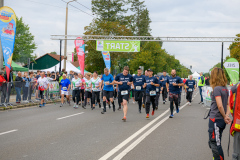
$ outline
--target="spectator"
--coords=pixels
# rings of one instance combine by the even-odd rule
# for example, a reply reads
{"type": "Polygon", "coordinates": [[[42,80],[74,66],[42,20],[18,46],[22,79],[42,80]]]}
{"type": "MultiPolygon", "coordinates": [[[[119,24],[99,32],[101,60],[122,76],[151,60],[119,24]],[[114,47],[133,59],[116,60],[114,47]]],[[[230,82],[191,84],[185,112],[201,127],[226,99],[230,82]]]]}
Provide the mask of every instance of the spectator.
{"type": "Polygon", "coordinates": [[[184,78],[183,81],[184,85],[185,84],[187,80],[184,78]]]}
{"type": "Polygon", "coordinates": [[[31,100],[31,97],[35,87],[34,84],[35,86],[35,80],[33,72],[29,72],[30,86],[29,84],[30,90],[29,88],[30,93],[28,99],[29,100],[31,100]]]}
{"type": "Polygon", "coordinates": [[[22,73],[20,72],[18,72],[18,75],[15,79],[15,89],[17,94],[16,97],[16,103],[20,103],[21,101],[21,94],[22,82],[26,82],[25,81],[22,77],[22,73]]]}
{"type": "Polygon", "coordinates": [[[198,84],[200,95],[201,99],[201,103],[200,101],[199,104],[203,104],[203,99],[202,92],[202,88],[205,84],[205,76],[204,78],[202,71],[200,74],[200,78],[198,84]]]}
{"type": "Polygon", "coordinates": [[[57,79],[55,72],[52,72],[50,77],[55,81],[56,81],[56,77],[57,79]]]}
{"type": "Polygon", "coordinates": [[[74,73],[71,69],[69,76],[68,74],[68,78],[70,81],[71,82],[74,77],[74,73]]]}
{"type": "Polygon", "coordinates": [[[0,73],[0,90],[2,93],[2,89],[3,83],[6,83],[6,81],[4,77],[4,72],[2,70],[0,73]]]}
{"type": "Polygon", "coordinates": [[[1,67],[1,71],[4,73],[2,74],[5,74],[5,70],[6,72],[5,67],[4,67],[2,69],[1,67]]]}
{"type": "Polygon", "coordinates": [[[26,73],[25,71],[24,76],[22,79],[26,82],[23,83],[23,96],[22,97],[23,101],[26,101],[28,96],[29,86],[29,84],[31,80],[29,77],[27,71],[26,73]]]}
{"type": "Polygon", "coordinates": [[[60,78],[59,72],[56,72],[56,81],[59,81],[59,76],[60,78]]]}
{"type": "Polygon", "coordinates": [[[4,83],[2,87],[3,94],[1,96],[1,103],[9,103],[10,93],[11,93],[11,89],[13,86],[13,76],[12,72],[13,70],[11,66],[11,68],[9,78],[10,79],[7,79],[7,75],[5,71],[4,74],[5,72],[4,77],[4,79],[9,83],[4,83]]]}
{"type": "MultiPolygon", "coordinates": [[[[39,93],[38,86],[36,86],[36,90],[35,99],[39,99],[38,95],[39,93]]],[[[37,82],[38,78],[40,78],[40,71],[38,69],[37,74],[35,78],[35,82],[37,82]]]]}
{"type": "Polygon", "coordinates": [[[206,85],[210,85],[210,81],[209,83],[210,80],[208,75],[206,79],[205,78],[205,83],[206,85]]]}

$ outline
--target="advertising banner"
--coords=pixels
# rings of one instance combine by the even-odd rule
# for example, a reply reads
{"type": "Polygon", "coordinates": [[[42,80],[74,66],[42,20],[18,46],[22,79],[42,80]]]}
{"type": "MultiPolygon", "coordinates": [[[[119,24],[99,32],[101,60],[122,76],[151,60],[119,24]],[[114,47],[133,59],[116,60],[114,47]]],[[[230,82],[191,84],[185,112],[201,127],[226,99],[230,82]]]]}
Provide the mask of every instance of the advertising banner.
{"type": "Polygon", "coordinates": [[[49,82],[49,93],[59,93],[59,83],[55,81],[51,81],[53,82],[49,82]]]}
{"type": "Polygon", "coordinates": [[[12,59],[14,48],[15,39],[16,31],[16,17],[15,12],[9,7],[5,6],[0,8],[0,26],[1,42],[3,54],[6,70],[7,76],[8,81],[11,67],[12,59]]]}
{"type": "Polygon", "coordinates": [[[224,66],[231,80],[232,84],[234,84],[238,83],[239,79],[239,65],[238,61],[234,58],[231,58],[227,60],[224,64],[224,66]]]}
{"type": "Polygon", "coordinates": [[[108,70],[110,71],[111,66],[111,62],[110,53],[106,51],[102,51],[103,60],[104,60],[106,68],[110,69],[108,70]]]}
{"type": "Polygon", "coordinates": [[[74,41],[76,49],[76,50],[78,57],[79,64],[81,73],[84,77],[85,60],[85,47],[84,40],[80,40],[83,38],[79,37],[74,41]]]}
{"type": "Polygon", "coordinates": [[[123,41],[107,40],[97,40],[96,43],[96,49],[97,51],[101,51],[118,52],[140,52],[140,41],[123,41]]]}

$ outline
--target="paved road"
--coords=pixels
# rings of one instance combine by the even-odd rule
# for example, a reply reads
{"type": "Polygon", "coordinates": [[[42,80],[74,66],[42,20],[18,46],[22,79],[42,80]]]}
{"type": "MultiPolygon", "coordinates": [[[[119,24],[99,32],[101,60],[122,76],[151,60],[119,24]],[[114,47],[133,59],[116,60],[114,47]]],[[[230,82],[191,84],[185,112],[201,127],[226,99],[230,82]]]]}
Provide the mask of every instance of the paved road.
{"type": "MultiPolygon", "coordinates": [[[[198,104],[199,100],[199,96],[197,94],[191,107],[183,104],[187,101],[182,100],[181,110],[173,119],[169,119],[169,102],[163,105],[161,100],[159,109],[154,116],[147,120],[144,113],[139,114],[137,105],[130,102],[127,122],[122,122],[122,111],[116,111],[115,113],[109,109],[105,115],[100,114],[101,109],[96,109],[92,111],[89,105],[85,111],[83,108],[75,109],[67,105],[61,108],[57,105],[51,104],[43,108],[33,107],[0,112],[0,159],[7,160],[43,160],[64,160],[69,159],[73,160],[118,159],[131,160],[135,159],[164,160],[173,160],[177,159],[188,160],[200,160],[211,159],[212,155],[207,143],[208,139],[207,127],[208,121],[202,119],[207,109],[198,104]]],[[[222,141],[226,159],[232,159],[227,156],[228,133],[229,125],[224,132],[222,141]]],[[[231,146],[230,154],[233,152],[231,146]]]]}

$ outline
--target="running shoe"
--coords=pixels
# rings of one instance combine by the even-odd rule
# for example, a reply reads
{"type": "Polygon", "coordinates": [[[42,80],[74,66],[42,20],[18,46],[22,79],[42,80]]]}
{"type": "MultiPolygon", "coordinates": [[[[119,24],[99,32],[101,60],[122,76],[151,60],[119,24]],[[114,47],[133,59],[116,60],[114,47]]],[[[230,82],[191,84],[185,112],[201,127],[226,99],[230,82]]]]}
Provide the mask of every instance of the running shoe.
{"type": "Polygon", "coordinates": [[[191,106],[191,103],[189,101],[189,106],[191,106]]]}
{"type": "Polygon", "coordinates": [[[76,108],[76,104],[75,105],[74,103],[73,108],[76,108]]]}
{"type": "Polygon", "coordinates": [[[133,104],[135,104],[135,101],[133,101],[133,104]]]}
{"type": "Polygon", "coordinates": [[[96,109],[94,108],[96,107],[92,107],[92,110],[96,109]]]}
{"type": "Polygon", "coordinates": [[[145,104],[141,105],[144,107],[142,108],[145,108],[145,104]]]}
{"type": "Polygon", "coordinates": [[[154,111],[152,111],[152,117],[154,115],[154,111]]]}
{"type": "Polygon", "coordinates": [[[165,101],[163,101],[163,104],[165,104],[165,101]]]}
{"type": "Polygon", "coordinates": [[[147,114],[146,118],[149,118],[149,114],[147,114]]]}
{"type": "Polygon", "coordinates": [[[42,106],[45,106],[46,102],[45,104],[44,102],[42,106]]]}
{"type": "Polygon", "coordinates": [[[125,116],[121,119],[125,122],[126,122],[126,118],[125,116]]]}
{"type": "Polygon", "coordinates": [[[173,118],[173,115],[170,115],[169,118],[173,118]]]}
{"type": "Polygon", "coordinates": [[[121,109],[121,107],[118,107],[119,112],[121,109]]]}
{"type": "Polygon", "coordinates": [[[158,106],[156,106],[156,110],[158,110],[158,106]]]}
{"type": "Polygon", "coordinates": [[[104,110],[100,113],[103,114],[107,111],[103,109],[104,110]]]}
{"type": "Polygon", "coordinates": [[[78,105],[77,106],[76,104],[75,109],[78,109],[78,105]]]}
{"type": "Polygon", "coordinates": [[[82,107],[83,109],[87,109],[86,108],[83,104],[82,107]]]}
{"type": "Polygon", "coordinates": [[[61,108],[63,105],[63,103],[61,103],[60,106],[61,108]]]}
{"type": "Polygon", "coordinates": [[[42,104],[39,104],[40,109],[42,106],[42,104]]]}
{"type": "Polygon", "coordinates": [[[179,109],[177,109],[176,112],[179,113],[179,109]]]}
{"type": "Polygon", "coordinates": [[[141,113],[141,109],[139,109],[139,113],[141,113]]]}
{"type": "Polygon", "coordinates": [[[101,108],[101,103],[99,103],[99,108],[101,108]]]}

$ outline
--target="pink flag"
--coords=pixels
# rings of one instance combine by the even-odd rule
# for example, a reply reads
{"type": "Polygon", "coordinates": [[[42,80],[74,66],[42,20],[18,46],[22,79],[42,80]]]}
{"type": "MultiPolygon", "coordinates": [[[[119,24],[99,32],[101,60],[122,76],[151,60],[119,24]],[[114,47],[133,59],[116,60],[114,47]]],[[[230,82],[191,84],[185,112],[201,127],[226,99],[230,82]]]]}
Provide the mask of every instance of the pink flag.
{"type": "Polygon", "coordinates": [[[79,37],[74,41],[76,49],[76,50],[78,57],[79,64],[81,72],[81,73],[84,77],[85,60],[85,47],[84,40],[80,40],[83,38],[79,37]]]}

